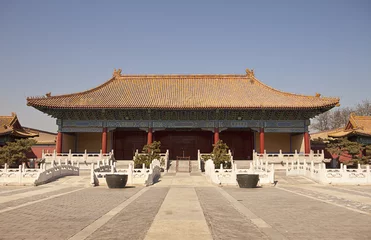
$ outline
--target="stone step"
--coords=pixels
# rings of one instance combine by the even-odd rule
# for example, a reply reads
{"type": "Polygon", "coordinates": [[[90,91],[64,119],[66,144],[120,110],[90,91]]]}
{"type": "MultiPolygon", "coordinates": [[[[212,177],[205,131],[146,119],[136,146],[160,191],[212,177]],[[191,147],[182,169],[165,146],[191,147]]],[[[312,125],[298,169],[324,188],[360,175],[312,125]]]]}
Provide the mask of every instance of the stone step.
{"type": "Polygon", "coordinates": [[[169,161],[168,172],[171,173],[176,173],[176,162],[175,160],[171,160],[169,161]]]}
{"type": "Polygon", "coordinates": [[[178,160],[177,163],[177,172],[190,172],[190,161],[186,160],[178,160]]]}

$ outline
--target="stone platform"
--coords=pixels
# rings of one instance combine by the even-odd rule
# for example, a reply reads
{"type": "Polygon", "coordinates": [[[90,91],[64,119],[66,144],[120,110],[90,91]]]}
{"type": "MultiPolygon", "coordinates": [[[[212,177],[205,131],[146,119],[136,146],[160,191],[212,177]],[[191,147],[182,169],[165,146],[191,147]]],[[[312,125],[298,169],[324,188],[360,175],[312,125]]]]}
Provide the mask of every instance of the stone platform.
{"type": "Polygon", "coordinates": [[[105,187],[89,187],[78,177],[74,183],[73,178],[37,187],[0,187],[0,239],[174,239],[348,239],[371,239],[371,231],[369,225],[371,221],[371,186],[324,186],[303,179],[280,177],[276,186],[270,185],[254,189],[244,189],[211,185],[201,173],[170,173],[165,175],[152,187],[130,186],[124,189],[109,189],[105,187]]]}

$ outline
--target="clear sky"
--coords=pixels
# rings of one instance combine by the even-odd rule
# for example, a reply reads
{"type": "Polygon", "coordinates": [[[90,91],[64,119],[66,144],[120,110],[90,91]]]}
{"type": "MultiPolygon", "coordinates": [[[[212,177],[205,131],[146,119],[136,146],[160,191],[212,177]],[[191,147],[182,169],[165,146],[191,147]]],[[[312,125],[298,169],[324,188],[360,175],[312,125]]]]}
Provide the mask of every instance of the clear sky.
{"type": "Polygon", "coordinates": [[[17,113],[22,125],[52,131],[57,129],[54,119],[26,105],[26,97],[44,94],[50,92],[54,95],[83,91],[97,86],[110,79],[114,68],[123,68],[123,73],[138,74],[170,74],[181,73],[244,74],[246,68],[253,68],[258,79],[273,87],[284,91],[310,95],[318,92],[325,96],[340,97],[342,106],[352,106],[366,99],[371,99],[371,0],[344,0],[243,1],[96,1],[30,1],[0,0],[0,115],[10,115],[12,111],[17,113]]]}

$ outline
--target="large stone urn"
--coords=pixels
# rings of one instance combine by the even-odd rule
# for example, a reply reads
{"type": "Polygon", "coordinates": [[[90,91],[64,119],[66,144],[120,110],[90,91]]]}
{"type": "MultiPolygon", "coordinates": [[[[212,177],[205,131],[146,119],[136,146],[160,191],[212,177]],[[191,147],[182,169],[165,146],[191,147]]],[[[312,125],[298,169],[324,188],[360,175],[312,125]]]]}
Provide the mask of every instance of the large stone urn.
{"type": "Polygon", "coordinates": [[[237,181],[240,188],[256,188],[259,181],[259,174],[237,174],[237,181]]]}
{"type": "Polygon", "coordinates": [[[105,176],[107,184],[109,188],[124,188],[126,185],[128,179],[128,175],[116,174],[106,174],[105,176]]]}

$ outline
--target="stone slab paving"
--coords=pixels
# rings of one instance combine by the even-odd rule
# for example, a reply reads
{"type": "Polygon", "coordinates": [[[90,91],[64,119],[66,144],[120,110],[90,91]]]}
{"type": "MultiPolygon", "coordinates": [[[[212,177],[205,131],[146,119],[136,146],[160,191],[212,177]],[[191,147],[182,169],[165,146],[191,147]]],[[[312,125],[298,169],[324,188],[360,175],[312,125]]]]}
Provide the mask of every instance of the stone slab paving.
{"type": "Polygon", "coordinates": [[[37,195],[32,195],[28,197],[25,194],[24,197],[15,199],[15,200],[5,202],[0,204],[0,210],[2,210],[8,208],[15,207],[19,205],[47,198],[54,195],[69,192],[80,188],[72,187],[65,187],[63,188],[58,188],[52,189],[54,188],[48,188],[49,191],[41,193],[37,195]]]}
{"type": "Polygon", "coordinates": [[[371,239],[371,186],[334,186],[315,184],[300,178],[286,178],[286,184],[279,183],[276,187],[269,186],[253,189],[241,189],[237,187],[222,187],[214,185],[207,181],[203,174],[177,173],[175,174],[165,174],[158,183],[150,187],[128,187],[124,189],[109,189],[105,186],[84,188],[83,178],[74,181],[68,178],[40,187],[0,187],[0,198],[3,202],[0,206],[0,239],[142,239],[278,239],[371,239]]]}
{"type": "MultiPolygon", "coordinates": [[[[224,188],[224,190],[282,234],[289,239],[371,239],[371,230],[368,223],[371,222],[370,215],[361,214],[338,206],[333,205],[291,192],[283,191],[282,189],[271,187],[250,189],[228,188],[224,188]]],[[[293,190],[300,192],[300,188],[293,190]]]]}
{"type": "Polygon", "coordinates": [[[371,185],[367,185],[361,186],[363,185],[357,186],[352,186],[346,185],[338,186],[340,185],[336,185],[334,186],[339,188],[346,189],[353,191],[363,192],[364,193],[371,194],[371,185]]]}
{"type": "Polygon", "coordinates": [[[76,192],[58,197],[51,200],[46,200],[39,204],[34,204],[27,207],[20,208],[0,214],[0,230],[1,234],[0,239],[67,239],[69,238],[87,226],[107,212],[133,195],[141,189],[139,186],[135,188],[126,188],[124,191],[121,189],[116,190],[104,188],[87,188],[81,191],[76,192]]]}
{"type": "Polygon", "coordinates": [[[367,214],[371,217],[371,197],[357,195],[341,191],[334,191],[334,189],[327,187],[321,187],[317,186],[313,187],[309,186],[286,186],[281,188],[309,197],[313,199],[317,199],[321,201],[325,202],[357,212],[367,214]]]}
{"type": "Polygon", "coordinates": [[[247,220],[244,216],[233,207],[228,200],[223,197],[215,188],[211,188],[199,187],[196,191],[206,219],[209,227],[212,233],[212,237],[216,240],[229,239],[268,239],[268,237],[261,232],[252,222],[247,220]]]}
{"type": "Polygon", "coordinates": [[[318,185],[314,187],[322,188],[343,193],[347,193],[351,194],[355,196],[361,196],[370,198],[371,196],[371,192],[363,191],[370,189],[371,191],[371,186],[370,186],[366,188],[360,189],[356,187],[348,188],[342,186],[324,185],[318,185]]]}
{"type": "Polygon", "coordinates": [[[202,240],[213,239],[207,224],[194,187],[199,183],[205,182],[205,178],[201,176],[196,177],[190,176],[190,173],[177,173],[171,182],[170,189],[153,222],[145,238],[147,240],[162,240],[183,239],[202,240]]]}
{"type": "Polygon", "coordinates": [[[16,188],[9,187],[7,186],[0,187],[0,196],[10,196],[16,194],[32,191],[38,190],[43,188],[47,188],[49,186],[43,185],[45,186],[37,186],[39,187],[32,186],[24,187],[24,186],[16,188]]]}
{"type": "Polygon", "coordinates": [[[137,240],[144,239],[148,230],[150,227],[164,199],[168,192],[169,188],[164,187],[160,188],[151,188],[120,212],[107,223],[103,226],[95,231],[90,237],[86,238],[91,240],[98,239],[135,239],[137,240]]]}

